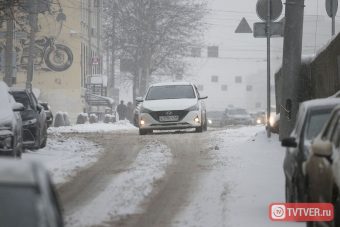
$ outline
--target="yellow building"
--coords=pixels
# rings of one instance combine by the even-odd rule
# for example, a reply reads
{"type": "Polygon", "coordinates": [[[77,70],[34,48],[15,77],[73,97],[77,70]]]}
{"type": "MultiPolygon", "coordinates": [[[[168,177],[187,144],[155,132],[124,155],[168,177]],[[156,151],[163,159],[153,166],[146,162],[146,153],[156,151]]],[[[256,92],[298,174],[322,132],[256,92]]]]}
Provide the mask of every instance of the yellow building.
{"type": "MultiPolygon", "coordinates": [[[[86,77],[89,75],[102,73],[102,64],[101,43],[99,38],[101,37],[101,24],[102,0],[59,0],[60,5],[53,2],[51,5],[52,14],[48,13],[39,14],[38,24],[40,29],[37,34],[38,46],[35,69],[33,80],[33,88],[40,91],[39,99],[48,102],[54,112],[61,111],[69,113],[70,117],[74,120],[79,113],[84,111],[86,106],[85,97],[86,77]],[[72,52],[73,60],[70,62],[70,55],[65,54],[62,49],[58,57],[55,50],[48,50],[49,46],[45,44],[53,40],[55,36],[55,48],[61,47],[72,52]],[[50,68],[51,62],[58,66],[65,64],[65,62],[70,65],[66,70],[50,68]]],[[[16,45],[18,53],[17,61],[18,69],[16,82],[18,86],[25,86],[27,71],[27,50],[28,40],[22,40],[16,39],[16,45]]]]}

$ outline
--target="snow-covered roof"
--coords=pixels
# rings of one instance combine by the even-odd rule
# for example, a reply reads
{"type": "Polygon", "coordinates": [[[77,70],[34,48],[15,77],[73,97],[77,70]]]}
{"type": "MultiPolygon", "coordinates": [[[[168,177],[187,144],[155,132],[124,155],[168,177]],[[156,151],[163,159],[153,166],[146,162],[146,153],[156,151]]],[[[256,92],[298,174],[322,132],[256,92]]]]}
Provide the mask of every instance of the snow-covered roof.
{"type": "Polygon", "coordinates": [[[0,184],[4,183],[15,184],[25,184],[32,185],[36,182],[33,171],[33,162],[25,161],[20,160],[20,161],[12,159],[5,158],[1,158],[0,161],[0,184]]]}
{"type": "Polygon", "coordinates": [[[163,86],[178,85],[192,85],[192,83],[188,82],[164,82],[160,83],[156,83],[151,85],[151,87],[159,86],[163,86]]]}

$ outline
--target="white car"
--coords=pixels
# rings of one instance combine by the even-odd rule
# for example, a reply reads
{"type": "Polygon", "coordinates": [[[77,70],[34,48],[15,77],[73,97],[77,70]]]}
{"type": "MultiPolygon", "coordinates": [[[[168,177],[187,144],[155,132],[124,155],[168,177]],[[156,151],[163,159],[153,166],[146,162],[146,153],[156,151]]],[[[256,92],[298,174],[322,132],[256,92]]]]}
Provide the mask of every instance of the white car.
{"type": "Polygon", "coordinates": [[[144,98],[137,98],[136,101],[141,103],[140,108],[139,121],[138,123],[140,136],[150,133],[154,130],[167,130],[180,129],[195,128],[197,132],[201,132],[207,129],[207,121],[205,105],[203,100],[207,98],[207,96],[201,97],[196,86],[188,82],[172,82],[168,83],[164,83],[154,84],[150,86],[144,98]]]}

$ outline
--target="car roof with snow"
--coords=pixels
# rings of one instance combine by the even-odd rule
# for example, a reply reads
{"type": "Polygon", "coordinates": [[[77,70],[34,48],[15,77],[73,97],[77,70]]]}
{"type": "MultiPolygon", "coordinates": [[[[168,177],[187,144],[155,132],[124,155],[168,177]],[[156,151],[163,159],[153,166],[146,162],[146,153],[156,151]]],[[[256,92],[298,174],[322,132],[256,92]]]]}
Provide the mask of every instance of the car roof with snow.
{"type": "Polygon", "coordinates": [[[35,185],[36,183],[35,171],[38,171],[38,164],[34,162],[29,161],[25,161],[6,158],[1,158],[0,161],[0,185],[3,184],[10,184],[31,185],[35,185]]]}
{"type": "Polygon", "coordinates": [[[303,107],[307,109],[317,109],[321,107],[323,107],[335,105],[339,105],[340,103],[340,98],[335,98],[332,97],[328,98],[316,99],[303,102],[299,105],[301,105],[300,108],[303,107]]]}
{"type": "Polygon", "coordinates": [[[194,85],[190,82],[165,82],[161,83],[157,83],[150,85],[150,87],[163,86],[179,85],[194,85]]]}

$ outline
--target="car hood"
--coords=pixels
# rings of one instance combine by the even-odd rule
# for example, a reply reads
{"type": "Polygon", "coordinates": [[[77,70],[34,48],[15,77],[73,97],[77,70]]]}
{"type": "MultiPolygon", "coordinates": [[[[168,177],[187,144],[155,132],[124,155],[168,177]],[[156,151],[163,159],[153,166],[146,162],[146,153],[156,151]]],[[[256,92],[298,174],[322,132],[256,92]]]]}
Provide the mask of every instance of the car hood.
{"type": "Polygon", "coordinates": [[[197,99],[167,99],[165,100],[145,100],[143,103],[143,107],[152,111],[158,111],[177,110],[182,110],[187,109],[197,104],[197,99]]]}

